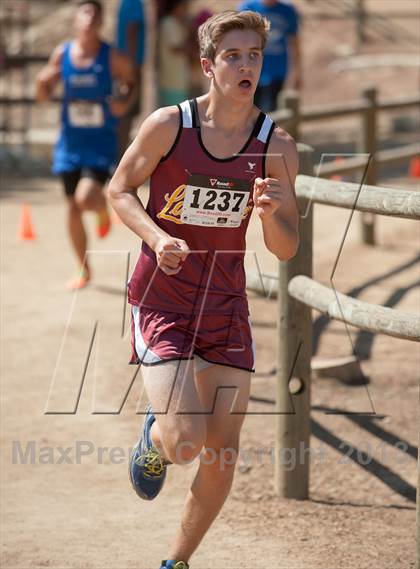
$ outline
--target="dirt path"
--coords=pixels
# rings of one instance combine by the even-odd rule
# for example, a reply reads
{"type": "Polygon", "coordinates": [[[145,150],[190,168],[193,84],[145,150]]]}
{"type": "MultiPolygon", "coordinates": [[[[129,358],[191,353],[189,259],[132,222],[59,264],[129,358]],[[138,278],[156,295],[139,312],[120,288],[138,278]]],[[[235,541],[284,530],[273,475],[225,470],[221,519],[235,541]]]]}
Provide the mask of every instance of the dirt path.
{"type": "MultiPolygon", "coordinates": [[[[38,567],[117,568],[134,567],[145,569],[157,567],[174,532],[186,492],[196,467],[171,468],[169,481],[159,501],[149,504],[137,499],[128,482],[126,463],[129,445],[135,441],[142,415],[134,415],[141,381],[137,382],[121,415],[91,415],[91,408],[94,365],[89,367],[78,413],[68,415],[44,414],[52,376],[69,314],[75,301],[57,382],[59,395],[51,400],[48,409],[72,407],[74,400],[71,385],[78,384],[95,318],[101,318],[98,378],[99,392],[107,394],[108,404],[115,389],[119,399],[123,391],[118,389],[118,375],[128,377],[134,370],[127,366],[129,343],[120,340],[125,271],[126,249],[131,246],[135,258],[135,241],[122,226],[116,226],[108,242],[92,241],[95,281],[92,287],[75,297],[64,290],[63,285],[71,275],[72,260],[65,235],[64,212],[58,185],[50,180],[25,181],[9,186],[15,192],[2,203],[3,269],[3,329],[7,338],[3,345],[3,473],[4,489],[2,514],[3,520],[3,567],[38,567]],[[16,238],[21,200],[29,201],[37,234],[36,242],[20,243],[16,238]],[[13,440],[23,449],[34,440],[36,464],[12,464],[21,461],[17,453],[13,458],[13,440]],[[68,456],[74,464],[58,464],[61,454],[57,447],[73,447],[68,456]],[[99,447],[120,448],[120,455],[114,461],[107,450],[101,459],[97,454],[99,447]],[[89,452],[93,445],[94,452],[77,460],[76,451],[89,452]],[[112,346],[110,354],[104,347],[109,340],[112,346]],[[45,447],[54,448],[50,456],[45,447]],[[105,382],[101,391],[101,377],[105,382]]],[[[270,538],[256,547],[252,523],[233,532],[222,517],[207,538],[194,560],[194,567],[205,569],[211,563],[214,568],[235,567],[240,558],[246,559],[249,566],[262,567],[261,551],[265,551],[264,563],[269,560],[275,565],[286,559],[280,543],[273,548],[270,538]]]]}
{"type": "MultiPolygon", "coordinates": [[[[134,413],[142,408],[145,400],[138,377],[121,414],[99,414],[105,410],[117,410],[134,370],[126,364],[130,351],[128,339],[121,339],[127,251],[131,251],[131,267],[136,259],[138,243],[123,226],[117,225],[107,241],[92,240],[95,277],[92,286],[75,297],[62,287],[71,274],[73,261],[66,238],[63,204],[58,183],[49,179],[3,180],[4,196],[1,209],[2,264],[2,481],[2,567],[9,569],[70,567],[80,569],[155,569],[165,554],[196,466],[172,468],[161,498],[150,504],[137,500],[127,480],[128,447],[135,440],[141,416],[134,413]],[[33,244],[16,240],[21,202],[29,201],[38,238],[33,244]],[[71,415],[96,319],[99,326],[77,413],[71,415]],[[20,464],[18,449],[25,449],[33,441],[36,464],[20,464]],[[47,400],[57,359],[66,329],[67,334],[51,397],[47,400]],[[69,414],[45,414],[46,404],[49,410],[66,410],[69,414]],[[71,447],[65,457],[56,447],[71,447]],[[76,450],[85,452],[77,463],[76,450]],[[92,414],[92,401],[98,414],[92,414]]],[[[275,568],[280,569],[378,569],[414,567],[414,511],[413,492],[416,480],[418,346],[389,338],[364,336],[351,329],[353,341],[368,354],[362,363],[364,373],[370,377],[369,393],[379,416],[363,423],[324,412],[332,409],[370,410],[367,387],[349,388],[331,380],[313,381],[313,447],[319,454],[312,467],[311,500],[303,503],[277,501],[272,491],[273,464],[257,447],[270,447],[274,440],[274,420],[269,403],[250,402],[253,413],[246,420],[241,444],[248,455],[241,458],[231,497],[193,560],[193,569],[275,568]],[[351,449],[361,460],[352,460],[351,449]]],[[[380,304],[394,295],[399,310],[413,311],[418,308],[419,295],[414,288],[405,289],[418,279],[418,269],[412,263],[416,248],[417,230],[411,221],[378,220],[379,247],[369,251],[357,244],[357,224],[352,225],[335,283],[342,292],[399,267],[404,267],[361,291],[359,298],[380,304]]],[[[275,360],[274,303],[252,297],[251,308],[258,351],[257,370],[253,382],[253,395],[269,399],[274,396],[274,377],[269,374],[275,360]]],[[[348,213],[321,207],[316,211],[316,277],[327,282],[348,213]]],[[[343,325],[327,322],[320,337],[318,355],[347,355],[352,351],[343,325]]],[[[263,255],[258,220],[253,219],[247,244],[256,251],[264,272],[276,269],[273,257],[263,255]]]]}

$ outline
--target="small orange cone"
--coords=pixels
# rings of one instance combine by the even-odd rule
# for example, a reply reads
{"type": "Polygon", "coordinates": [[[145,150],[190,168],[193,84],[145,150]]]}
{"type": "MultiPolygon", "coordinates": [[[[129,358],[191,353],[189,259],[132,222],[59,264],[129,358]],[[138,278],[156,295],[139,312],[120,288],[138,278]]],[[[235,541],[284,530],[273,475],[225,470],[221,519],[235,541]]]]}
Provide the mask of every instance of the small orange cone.
{"type": "Polygon", "coordinates": [[[22,207],[19,232],[19,238],[22,240],[34,240],[36,237],[31,218],[30,207],[28,204],[23,204],[22,207]]]}
{"type": "MultiPolygon", "coordinates": [[[[335,181],[343,181],[343,176],[339,174],[335,174],[330,177],[330,180],[335,181]]],[[[334,159],[334,163],[337,165],[344,162],[346,160],[342,157],[337,157],[334,159]]]]}
{"type": "Polygon", "coordinates": [[[415,157],[411,159],[410,164],[410,177],[415,178],[420,178],[420,157],[415,157]]]}

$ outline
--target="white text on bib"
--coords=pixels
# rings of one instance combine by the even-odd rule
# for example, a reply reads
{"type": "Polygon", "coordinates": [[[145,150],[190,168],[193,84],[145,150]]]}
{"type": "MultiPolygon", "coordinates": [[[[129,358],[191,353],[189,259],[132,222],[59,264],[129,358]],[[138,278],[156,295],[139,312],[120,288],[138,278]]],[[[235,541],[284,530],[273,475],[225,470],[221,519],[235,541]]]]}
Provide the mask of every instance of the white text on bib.
{"type": "Polygon", "coordinates": [[[104,126],[104,114],[102,105],[99,103],[95,103],[84,101],[74,101],[69,104],[69,122],[71,126],[81,128],[99,128],[104,126]]]}

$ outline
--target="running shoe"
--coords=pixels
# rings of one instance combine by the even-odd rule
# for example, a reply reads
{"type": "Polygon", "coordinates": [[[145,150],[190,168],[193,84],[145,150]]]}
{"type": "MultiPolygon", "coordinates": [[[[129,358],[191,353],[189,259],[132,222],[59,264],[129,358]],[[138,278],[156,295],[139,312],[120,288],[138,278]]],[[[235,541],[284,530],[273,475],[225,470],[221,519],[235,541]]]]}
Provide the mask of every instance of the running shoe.
{"type": "Polygon", "coordinates": [[[163,459],[156,447],[154,447],[150,436],[151,429],[155,420],[150,403],[146,408],[146,411],[142,435],[140,439],[134,448],[129,461],[129,470],[130,478],[133,488],[139,497],[146,500],[153,500],[158,495],[162,488],[166,477],[167,465],[171,463],[163,459]]]}
{"type": "Polygon", "coordinates": [[[163,560],[160,569],[189,569],[189,564],[183,561],[167,560],[163,560]]]}

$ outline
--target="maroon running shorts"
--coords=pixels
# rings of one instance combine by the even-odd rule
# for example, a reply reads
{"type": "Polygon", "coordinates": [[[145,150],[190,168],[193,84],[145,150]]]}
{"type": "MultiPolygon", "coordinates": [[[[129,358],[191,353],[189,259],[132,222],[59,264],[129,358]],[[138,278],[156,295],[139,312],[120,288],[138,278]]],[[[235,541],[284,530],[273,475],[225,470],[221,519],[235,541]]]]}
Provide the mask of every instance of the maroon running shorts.
{"type": "Polygon", "coordinates": [[[227,315],[213,314],[190,315],[159,311],[145,307],[132,306],[132,344],[133,352],[130,364],[155,365],[165,361],[185,359],[192,359],[196,356],[209,363],[229,366],[254,372],[254,346],[248,313],[235,313],[227,315]]]}

